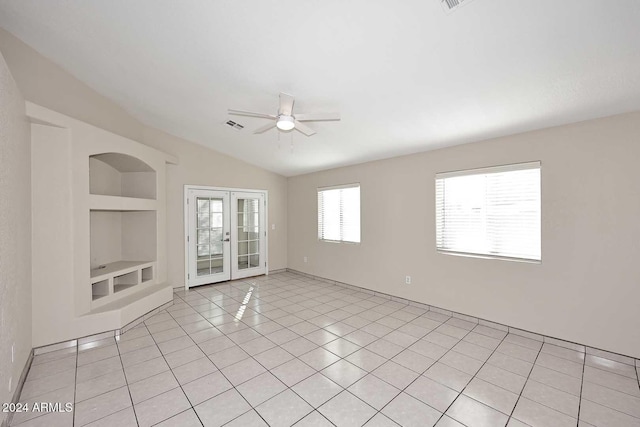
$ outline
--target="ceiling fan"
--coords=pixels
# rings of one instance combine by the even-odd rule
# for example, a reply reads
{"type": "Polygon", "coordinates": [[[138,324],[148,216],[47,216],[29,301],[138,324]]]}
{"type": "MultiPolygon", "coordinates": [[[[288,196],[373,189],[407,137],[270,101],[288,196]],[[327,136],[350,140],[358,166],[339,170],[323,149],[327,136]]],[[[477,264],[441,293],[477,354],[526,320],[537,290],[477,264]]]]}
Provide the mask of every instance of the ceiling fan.
{"type": "Polygon", "coordinates": [[[228,110],[228,114],[269,119],[273,121],[272,122],[255,130],[254,134],[262,133],[275,127],[283,131],[297,130],[307,136],[313,136],[316,132],[302,122],[321,121],[337,121],[341,119],[339,113],[315,113],[305,114],[301,113],[293,114],[293,108],[295,100],[293,96],[285,93],[280,93],[278,114],[274,115],[247,111],[230,109],[228,110]]]}

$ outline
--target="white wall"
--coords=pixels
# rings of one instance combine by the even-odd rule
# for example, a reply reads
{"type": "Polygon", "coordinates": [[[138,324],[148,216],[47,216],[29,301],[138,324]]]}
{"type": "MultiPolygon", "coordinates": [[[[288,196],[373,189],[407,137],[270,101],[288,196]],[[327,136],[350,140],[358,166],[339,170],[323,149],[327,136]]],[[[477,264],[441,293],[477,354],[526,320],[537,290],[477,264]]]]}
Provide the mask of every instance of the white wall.
{"type": "MultiPolygon", "coordinates": [[[[31,245],[30,139],[29,126],[26,118],[24,101],[1,54],[0,55],[0,332],[0,402],[10,402],[32,347],[31,336],[31,245]],[[12,363],[11,349],[14,344],[14,359],[12,363]]],[[[0,413],[0,424],[7,417],[7,413],[0,413]]]]}
{"type": "Polygon", "coordinates": [[[637,265],[640,253],[640,113],[632,113],[481,142],[289,178],[288,266],[299,271],[399,296],[523,329],[640,358],[640,271],[637,265]],[[461,257],[436,253],[434,175],[439,172],[530,161],[542,161],[542,264],[533,264],[461,257]],[[361,183],[362,244],[358,245],[317,242],[316,187],[353,183],[361,183]],[[405,275],[412,275],[412,285],[404,285],[405,275]]]}
{"type": "Polygon", "coordinates": [[[183,199],[183,188],[184,184],[263,189],[269,191],[269,222],[276,225],[276,230],[269,230],[269,266],[271,270],[285,268],[287,260],[287,181],[285,177],[265,170],[193,143],[145,126],[136,120],[120,107],[95,91],[6,31],[0,28],[0,51],[5,55],[9,68],[16,78],[16,82],[25,99],[64,114],[175,155],[179,158],[179,165],[167,165],[168,279],[175,287],[184,286],[183,199]]]}
{"type": "Polygon", "coordinates": [[[132,139],[140,141],[143,133],[143,126],[123,109],[78,80],[61,67],[46,58],[4,29],[0,28],[0,49],[24,98],[34,103],[68,115],[93,125],[132,139]]]}

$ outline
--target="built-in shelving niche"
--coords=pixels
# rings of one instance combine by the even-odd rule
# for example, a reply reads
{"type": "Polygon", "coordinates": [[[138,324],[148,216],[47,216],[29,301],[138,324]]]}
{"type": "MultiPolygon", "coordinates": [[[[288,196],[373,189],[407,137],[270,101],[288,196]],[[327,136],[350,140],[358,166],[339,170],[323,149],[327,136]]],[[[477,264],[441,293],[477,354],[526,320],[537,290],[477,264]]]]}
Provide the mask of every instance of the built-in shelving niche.
{"type": "Polygon", "coordinates": [[[115,196],[146,199],[156,199],[156,173],[149,165],[134,157],[119,153],[105,153],[89,156],[90,188],[90,194],[97,195],[115,196]]]}
{"type": "Polygon", "coordinates": [[[157,264],[157,204],[157,179],[155,170],[142,160],[126,154],[110,152],[89,156],[90,222],[90,267],[92,306],[96,307],[107,303],[136,291],[142,287],[155,282],[157,264]]]}
{"type": "Polygon", "coordinates": [[[90,210],[90,247],[92,300],[94,305],[109,301],[128,290],[135,291],[136,287],[154,282],[155,276],[157,245],[157,216],[156,211],[138,211],[90,210]]]}
{"type": "Polygon", "coordinates": [[[105,297],[109,295],[109,279],[104,279],[92,283],[92,300],[96,300],[105,297]]]}

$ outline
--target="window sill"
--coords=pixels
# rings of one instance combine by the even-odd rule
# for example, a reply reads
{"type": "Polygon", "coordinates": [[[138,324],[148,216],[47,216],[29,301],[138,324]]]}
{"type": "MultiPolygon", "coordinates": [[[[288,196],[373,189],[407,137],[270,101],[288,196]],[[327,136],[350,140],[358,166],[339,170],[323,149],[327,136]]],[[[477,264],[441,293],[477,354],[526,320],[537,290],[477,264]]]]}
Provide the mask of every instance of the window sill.
{"type": "Polygon", "coordinates": [[[464,252],[450,251],[437,249],[436,251],[441,254],[448,255],[473,258],[490,259],[496,260],[518,262],[522,263],[535,264],[540,264],[543,262],[540,260],[520,258],[501,256],[486,254],[468,253],[464,252]]]}
{"type": "Polygon", "coordinates": [[[355,245],[359,245],[362,243],[360,242],[354,242],[337,240],[319,239],[318,238],[318,242],[333,243],[340,244],[355,245]]]}

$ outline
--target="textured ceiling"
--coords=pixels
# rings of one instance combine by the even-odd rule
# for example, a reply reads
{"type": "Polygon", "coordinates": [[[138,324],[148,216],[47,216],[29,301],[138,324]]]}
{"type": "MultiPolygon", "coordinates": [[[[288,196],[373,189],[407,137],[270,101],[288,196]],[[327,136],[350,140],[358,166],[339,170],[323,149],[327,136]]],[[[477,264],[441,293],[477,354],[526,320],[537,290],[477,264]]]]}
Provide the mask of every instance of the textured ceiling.
{"type": "Polygon", "coordinates": [[[383,1],[379,0],[277,0],[181,0],[0,0],[0,25],[104,95],[118,103],[144,123],[287,176],[610,115],[640,109],[640,0],[475,0],[446,15],[438,0],[383,1]],[[280,133],[274,129],[257,136],[251,130],[266,123],[261,119],[227,116],[227,107],[275,113],[279,91],[295,95],[297,112],[342,112],[342,122],[310,123],[318,134],[308,138],[299,133],[280,133]],[[222,125],[230,118],[246,127],[238,132],[222,125]]]}

